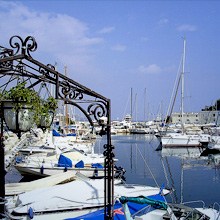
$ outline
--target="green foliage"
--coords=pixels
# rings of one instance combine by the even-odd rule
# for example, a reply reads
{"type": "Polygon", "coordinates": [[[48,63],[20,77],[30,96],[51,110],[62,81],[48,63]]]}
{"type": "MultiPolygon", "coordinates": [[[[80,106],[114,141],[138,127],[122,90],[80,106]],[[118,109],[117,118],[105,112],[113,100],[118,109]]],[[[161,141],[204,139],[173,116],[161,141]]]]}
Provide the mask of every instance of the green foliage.
{"type": "MultiPolygon", "coordinates": [[[[0,100],[1,102],[5,100],[10,100],[14,102],[15,106],[13,110],[22,109],[22,103],[25,103],[26,107],[27,105],[30,110],[29,111],[33,113],[33,118],[29,119],[34,121],[38,126],[39,124],[42,116],[48,118],[49,118],[49,113],[54,113],[56,110],[58,106],[57,105],[57,101],[52,97],[51,96],[46,99],[48,100],[41,99],[37,92],[32,89],[28,88],[25,87],[26,83],[27,82],[23,82],[12,88],[10,90],[6,91],[0,93],[0,100]]],[[[25,120],[29,120],[27,119],[25,118],[25,120]]]]}

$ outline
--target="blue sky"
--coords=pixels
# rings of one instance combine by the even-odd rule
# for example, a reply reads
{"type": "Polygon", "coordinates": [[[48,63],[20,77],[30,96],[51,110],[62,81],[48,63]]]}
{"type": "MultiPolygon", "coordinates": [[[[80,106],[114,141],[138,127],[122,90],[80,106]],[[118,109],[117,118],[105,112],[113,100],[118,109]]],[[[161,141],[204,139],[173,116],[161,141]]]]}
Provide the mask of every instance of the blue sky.
{"type": "MultiPolygon", "coordinates": [[[[0,45],[8,47],[10,36],[19,35],[24,38],[30,35],[34,37],[38,44],[38,49],[32,56],[45,64],[49,63],[53,64],[58,63],[58,71],[64,74],[64,65],[67,65],[68,76],[78,82],[110,99],[112,104],[112,120],[117,118],[121,120],[126,113],[130,113],[130,92],[133,87],[133,106],[137,95],[137,120],[144,120],[144,92],[146,87],[146,118],[149,113],[156,117],[161,111],[161,103],[163,103],[163,113],[166,114],[178,69],[183,50],[183,37],[186,38],[185,90],[184,110],[188,112],[198,112],[207,105],[211,104],[220,98],[219,91],[220,73],[219,69],[220,51],[220,1],[106,1],[53,1],[0,1],[0,45]]],[[[180,111],[180,100],[178,97],[174,111],[180,111]]],[[[134,105],[133,112],[135,118],[136,109],[134,105]]]]}

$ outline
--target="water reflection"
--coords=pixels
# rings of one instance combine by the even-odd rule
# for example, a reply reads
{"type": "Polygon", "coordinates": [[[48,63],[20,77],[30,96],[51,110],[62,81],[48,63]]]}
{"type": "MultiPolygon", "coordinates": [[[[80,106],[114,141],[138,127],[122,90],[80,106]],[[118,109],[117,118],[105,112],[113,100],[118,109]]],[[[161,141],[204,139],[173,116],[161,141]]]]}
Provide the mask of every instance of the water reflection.
{"type": "MultiPolygon", "coordinates": [[[[166,159],[165,160],[167,164],[168,171],[169,170],[170,171],[170,166],[168,161],[168,157],[174,157],[181,158],[181,162],[180,183],[180,202],[182,203],[184,200],[184,193],[183,191],[184,187],[184,176],[185,170],[190,169],[194,170],[199,167],[205,169],[215,169],[215,174],[213,178],[213,179],[218,180],[219,178],[219,168],[220,156],[220,152],[216,152],[205,149],[204,148],[194,147],[189,148],[185,147],[179,147],[177,148],[162,148],[161,153],[161,157],[166,159]]],[[[172,188],[175,188],[174,182],[172,177],[172,173],[170,172],[169,171],[170,177],[172,181],[172,188]]],[[[173,202],[177,202],[177,196],[174,192],[175,200],[173,201],[173,197],[172,199],[172,203],[173,202]]]]}

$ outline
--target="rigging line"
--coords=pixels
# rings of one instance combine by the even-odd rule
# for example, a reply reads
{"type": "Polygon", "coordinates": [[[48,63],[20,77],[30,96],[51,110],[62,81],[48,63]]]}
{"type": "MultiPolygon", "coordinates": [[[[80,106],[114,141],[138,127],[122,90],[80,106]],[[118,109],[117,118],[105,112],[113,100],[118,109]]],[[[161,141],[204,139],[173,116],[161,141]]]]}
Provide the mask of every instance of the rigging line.
{"type": "Polygon", "coordinates": [[[174,99],[170,114],[170,116],[167,123],[165,134],[167,133],[168,125],[170,121],[171,116],[173,111],[174,106],[177,95],[178,90],[181,79],[181,75],[180,75],[177,87],[174,99]]]}
{"type": "Polygon", "coordinates": [[[130,97],[130,94],[129,94],[127,102],[123,116],[123,117],[122,121],[125,117],[125,114],[127,113],[125,113],[127,110],[128,105],[130,97]]]}
{"type": "Polygon", "coordinates": [[[143,156],[143,155],[140,150],[138,146],[136,145],[138,144],[135,144],[137,149],[139,152],[142,158],[145,163],[145,164],[147,167],[155,182],[158,188],[160,188],[160,187],[155,178],[151,170],[144,157],[143,156]]]}
{"type": "Polygon", "coordinates": [[[166,119],[168,115],[170,110],[171,103],[173,98],[174,92],[177,82],[178,77],[180,70],[181,65],[183,56],[183,54],[182,54],[179,65],[177,73],[176,78],[173,89],[172,94],[170,100],[169,106],[167,112],[166,117],[166,119]]]}
{"type": "MultiPolygon", "coordinates": [[[[170,166],[168,162],[167,156],[165,157],[167,165],[171,180],[172,184],[171,184],[173,189],[175,189],[175,185],[174,182],[170,168],[170,166]]],[[[176,190],[174,190],[175,201],[174,201],[176,204],[177,200],[176,190]]]]}
{"type": "MultiPolygon", "coordinates": [[[[167,186],[171,189],[172,189],[170,185],[167,173],[165,167],[162,156],[161,157],[161,161],[165,176],[167,182],[167,186]]],[[[171,192],[170,194],[169,194],[172,200],[172,204],[174,200],[173,195],[171,192]]]]}
{"type": "MultiPolygon", "coordinates": [[[[137,94],[136,92],[134,103],[138,102],[137,101],[137,94]]],[[[134,111],[135,105],[131,106],[133,107],[132,110],[133,113],[134,111]]],[[[136,114],[136,111],[135,112],[136,114]]]]}

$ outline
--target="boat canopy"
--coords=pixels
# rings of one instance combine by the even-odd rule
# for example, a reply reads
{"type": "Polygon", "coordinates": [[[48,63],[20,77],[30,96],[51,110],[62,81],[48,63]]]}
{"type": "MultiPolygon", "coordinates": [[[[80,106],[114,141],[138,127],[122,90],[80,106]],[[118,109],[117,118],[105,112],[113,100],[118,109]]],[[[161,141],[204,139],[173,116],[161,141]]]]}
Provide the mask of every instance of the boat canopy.
{"type": "Polygon", "coordinates": [[[99,163],[94,163],[93,165],[92,163],[92,168],[97,168],[104,169],[104,167],[99,163]]]}
{"type": "Polygon", "coordinates": [[[84,162],[82,160],[77,163],[75,165],[76,168],[84,168],[84,162]]]}
{"type": "Polygon", "coordinates": [[[61,154],[58,161],[58,167],[72,167],[72,161],[68,158],[61,154]]]}

